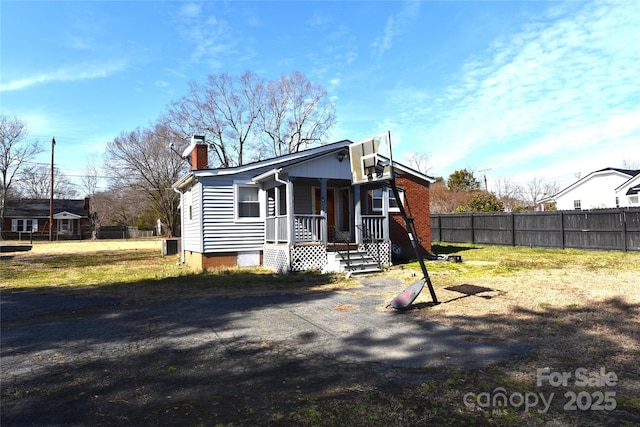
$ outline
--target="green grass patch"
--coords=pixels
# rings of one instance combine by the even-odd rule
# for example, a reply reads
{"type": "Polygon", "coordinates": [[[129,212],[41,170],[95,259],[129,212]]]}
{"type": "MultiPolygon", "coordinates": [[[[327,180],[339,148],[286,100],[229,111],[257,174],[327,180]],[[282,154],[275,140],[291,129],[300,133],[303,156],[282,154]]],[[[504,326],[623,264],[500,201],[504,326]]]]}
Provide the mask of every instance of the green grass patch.
{"type": "Polygon", "coordinates": [[[357,282],[347,279],[340,275],[309,272],[281,275],[262,268],[221,268],[204,272],[194,270],[178,262],[176,257],[162,257],[159,251],[152,249],[125,249],[114,251],[100,251],[18,256],[0,262],[0,276],[4,278],[0,289],[39,290],[58,292],[91,288],[93,295],[125,296],[130,299],[143,299],[169,297],[193,296],[203,292],[228,295],[247,293],[316,291],[358,286],[357,282]]]}

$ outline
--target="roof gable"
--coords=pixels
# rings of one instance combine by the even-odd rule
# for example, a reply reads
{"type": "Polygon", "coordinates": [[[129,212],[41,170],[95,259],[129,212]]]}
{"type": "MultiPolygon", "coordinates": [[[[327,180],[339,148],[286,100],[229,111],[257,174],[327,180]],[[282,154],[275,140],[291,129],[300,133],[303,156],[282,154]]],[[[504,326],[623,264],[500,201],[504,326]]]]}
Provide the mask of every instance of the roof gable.
{"type": "Polygon", "coordinates": [[[555,199],[564,195],[581,185],[593,179],[598,177],[603,176],[614,174],[622,177],[626,177],[631,178],[635,176],[640,174],[640,170],[634,170],[615,168],[608,167],[590,173],[567,187],[548,199],[555,199]]]}
{"type": "Polygon", "coordinates": [[[632,195],[640,193],[640,172],[633,177],[616,188],[616,193],[622,193],[626,195],[632,195]]]}
{"type": "Polygon", "coordinates": [[[78,219],[82,216],[75,214],[65,211],[54,214],[53,217],[55,219],[78,219]]]}
{"type": "Polygon", "coordinates": [[[343,140],[338,142],[317,147],[264,160],[254,162],[239,166],[227,168],[193,170],[174,183],[173,187],[179,189],[190,185],[192,178],[232,175],[236,175],[242,173],[249,173],[253,172],[259,174],[272,168],[279,168],[287,166],[291,164],[327,154],[333,151],[338,151],[352,143],[350,140],[343,140]]]}
{"type": "MultiPolygon", "coordinates": [[[[235,175],[243,173],[255,173],[254,182],[262,181],[282,170],[299,167],[306,163],[319,161],[328,156],[336,154],[345,149],[354,142],[348,140],[343,140],[338,142],[269,159],[251,163],[245,165],[229,168],[196,170],[192,171],[174,184],[174,188],[182,188],[189,186],[193,177],[209,177],[216,176],[235,175]]],[[[431,177],[395,161],[393,163],[397,173],[412,175],[420,179],[429,183],[435,182],[435,179],[431,177]]],[[[350,179],[350,171],[349,174],[339,178],[350,179]]],[[[349,162],[344,162],[347,167],[349,162]]]]}

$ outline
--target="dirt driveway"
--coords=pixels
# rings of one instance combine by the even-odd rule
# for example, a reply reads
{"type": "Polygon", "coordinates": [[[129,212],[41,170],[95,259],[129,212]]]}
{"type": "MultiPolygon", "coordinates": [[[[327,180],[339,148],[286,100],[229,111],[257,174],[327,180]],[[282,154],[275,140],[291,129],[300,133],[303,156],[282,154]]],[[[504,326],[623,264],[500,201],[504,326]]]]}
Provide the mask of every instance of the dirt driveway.
{"type": "Polygon", "coordinates": [[[190,298],[132,304],[117,298],[96,298],[41,294],[30,292],[2,293],[2,326],[0,379],[2,383],[2,425],[144,425],[232,423],[236,425],[274,424],[273,413],[285,412],[303,398],[326,396],[332,393],[357,393],[432,378],[452,366],[474,368],[529,351],[526,346],[453,328],[385,308],[378,295],[389,290],[402,290],[403,285],[392,279],[363,279],[364,287],[348,291],[230,298],[226,297],[190,298]]]}

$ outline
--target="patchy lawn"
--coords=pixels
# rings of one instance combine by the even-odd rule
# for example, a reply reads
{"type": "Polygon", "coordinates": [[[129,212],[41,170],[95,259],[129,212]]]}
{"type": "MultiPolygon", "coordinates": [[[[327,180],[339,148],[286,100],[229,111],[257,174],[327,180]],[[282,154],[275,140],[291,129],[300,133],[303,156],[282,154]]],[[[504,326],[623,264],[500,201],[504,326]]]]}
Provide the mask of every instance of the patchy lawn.
{"type": "MultiPolygon", "coordinates": [[[[431,307],[429,291],[424,291],[405,315],[422,317],[466,330],[488,334],[492,340],[515,340],[531,345],[533,352],[484,369],[462,370],[455,368],[424,370],[429,380],[386,388],[374,387],[349,367],[345,382],[304,394],[294,388],[289,390],[284,382],[273,389],[271,396],[263,388],[253,401],[238,398],[227,402],[212,421],[211,408],[192,402],[149,415],[156,421],[181,420],[194,425],[209,425],[213,421],[222,425],[551,425],[640,425],[640,334],[640,253],[597,252],[461,245],[435,245],[436,252],[461,254],[464,263],[427,262],[440,304],[431,307]],[[287,402],[273,410],[264,402],[287,402]]],[[[355,279],[311,273],[282,276],[260,269],[223,269],[213,272],[197,273],[180,264],[176,257],[161,257],[159,240],[139,241],[35,243],[32,251],[3,257],[0,267],[0,292],[35,292],[89,296],[120,297],[137,304],[201,295],[264,295],[282,292],[339,291],[361,286],[355,279]]],[[[422,275],[417,264],[405,264],[381,274],[380,278],[395,278],[408,286],[422,275]]],[[[19,399],[25,392],[18,387],[2,385],[2,399],[19,399]]],[[[327,361],[327,371],[342,372],[334,361],[327,361]]],[[[381,307],[396,294],[380,294],[381,307]]],[[[206,370],[206,363],[201,361],[188,370],[206,370]]],[[[352,311],[354,306],[340,305],[335,311],[352,311]]],[[[172,364],[162,376],[172,376],[172,364]]]]}

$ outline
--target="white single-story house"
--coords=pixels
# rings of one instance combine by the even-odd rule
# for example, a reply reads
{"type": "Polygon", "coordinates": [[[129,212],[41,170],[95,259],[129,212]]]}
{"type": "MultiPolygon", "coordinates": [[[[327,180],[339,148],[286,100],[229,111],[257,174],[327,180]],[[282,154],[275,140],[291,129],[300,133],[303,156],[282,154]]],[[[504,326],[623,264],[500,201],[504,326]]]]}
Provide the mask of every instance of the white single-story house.
{"type": "Polygon", "coordinates": [[[424,251],[431,251],[429,203],[429,188],[434,179],[394,161],[397,186],[402,188],[401,201],[396,201],[391,190],[380,184],[352,185],[349,157],[349,139],[338,142],[270,159],[230,168],[208,168],[207,145],[197,144],[191,153],[192,170],[172,186],[181,196],[181,259],[187,264],[200,269],[228,266],[263,266],[278,272],[309,270],[332,271],[363,271],[391,264],[392,254],[411,256],[412,248],[396,203],[410,204],[417,231],[416,239],[424,251]]]}
{"type": "Polygon", "coordinates": [[[592,172],[554,195],[541,201],[541,203],[556,202],[556,210],[585,210],[638,206],[638,189],[640,170],[633,170],[608,167],[597,171],[592,172]]]}

